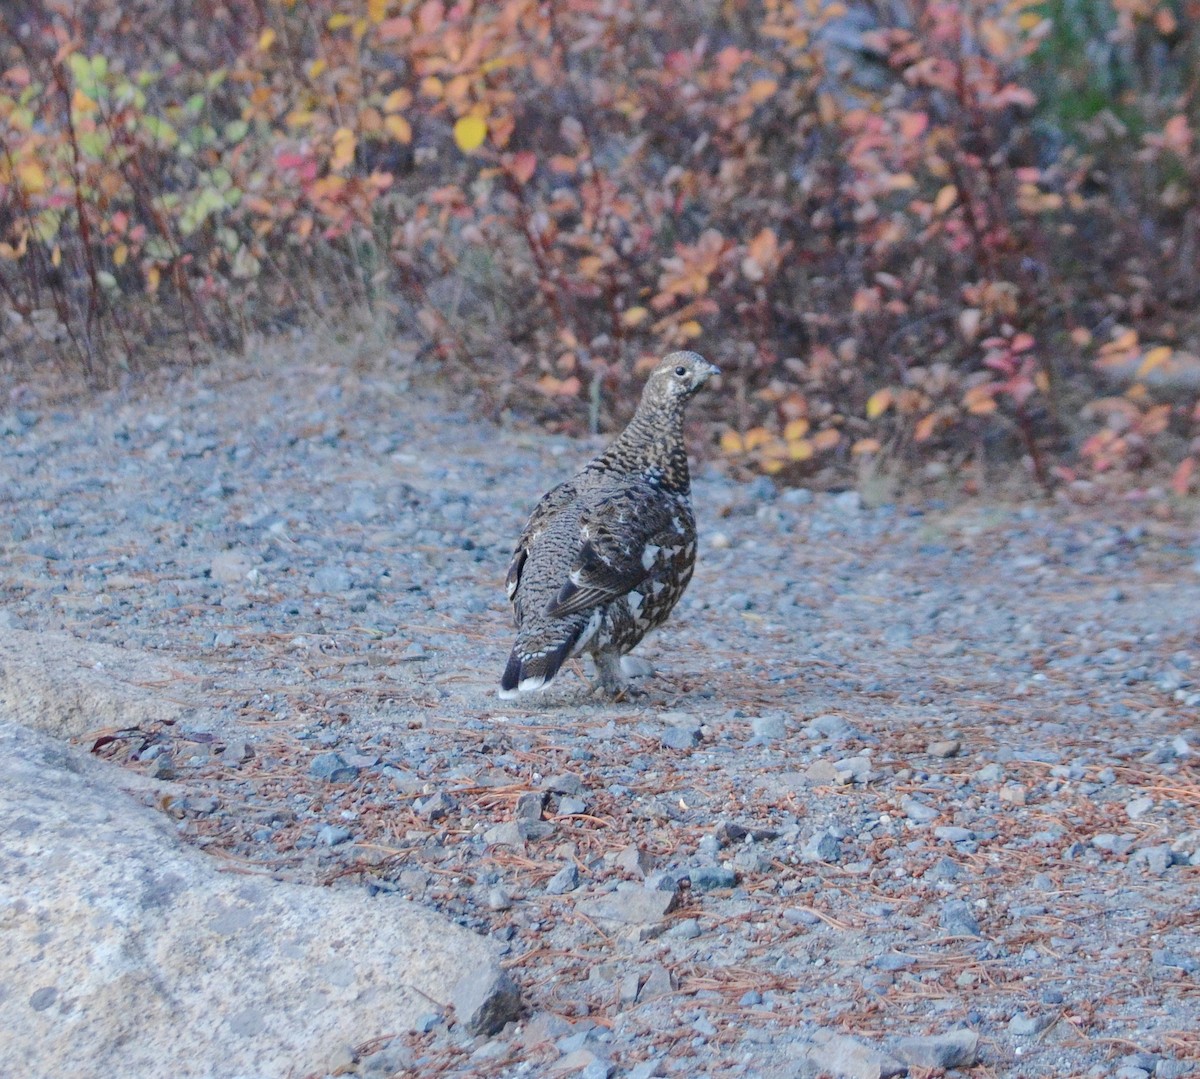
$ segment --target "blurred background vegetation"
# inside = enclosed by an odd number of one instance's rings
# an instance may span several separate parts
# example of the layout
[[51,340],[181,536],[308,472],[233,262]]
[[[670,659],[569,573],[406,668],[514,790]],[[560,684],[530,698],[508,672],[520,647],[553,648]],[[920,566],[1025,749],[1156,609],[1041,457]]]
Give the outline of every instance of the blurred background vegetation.
[[609,429],[632,411],[645,368],[665,350],[694,346],[725,369],[725,392],[698,408],[700,435],[742,468],[801,483],[954,475],[968,492],[1016,476],[1092,492],[1147,483],[1188,496],[1200,447],[1200,0],[798,0],[708,0],[649,8],[637,0],[254,0],[9,0],[0,27],[0,369],[12,384],[33,373],[83,377],[98,385],[287,329],[372,327],[381,340],[418,337],[418,362],[469,390],[493,413],[516,409],[562,430]]

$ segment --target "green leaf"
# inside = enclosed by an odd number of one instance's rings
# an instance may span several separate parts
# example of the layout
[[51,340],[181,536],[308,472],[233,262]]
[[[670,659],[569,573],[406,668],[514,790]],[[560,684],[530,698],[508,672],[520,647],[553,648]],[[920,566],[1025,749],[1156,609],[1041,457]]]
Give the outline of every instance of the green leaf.
[[225,127],[224,132],[224,136],[227,142],[232,143],[238,143],[246,136],[249,130],[249,125],[245,120],[239,119],[229,122]]

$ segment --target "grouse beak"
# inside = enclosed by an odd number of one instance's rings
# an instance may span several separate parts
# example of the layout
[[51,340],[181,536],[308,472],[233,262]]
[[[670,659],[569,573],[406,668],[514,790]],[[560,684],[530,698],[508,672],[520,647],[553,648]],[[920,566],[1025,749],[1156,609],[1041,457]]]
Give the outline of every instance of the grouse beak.
[[707,363],[700,383],[706,382],[713,377],[720,376],[721,372],[720,368],[713,364]]

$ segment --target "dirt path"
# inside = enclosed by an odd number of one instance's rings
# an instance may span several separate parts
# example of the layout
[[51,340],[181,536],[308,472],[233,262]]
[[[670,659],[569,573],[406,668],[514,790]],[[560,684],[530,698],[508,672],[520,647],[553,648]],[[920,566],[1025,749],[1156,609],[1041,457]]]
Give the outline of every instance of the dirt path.
[[531,1018],[485,1041],[432,1014],[426,1031],[358,1049],[363,1075],[699,1075],[883,1074],[898,1055],[917,1076],[969,1036],[914,1047],[897,1039],[973,1030],[984,1075],[1185,1075],[1200,1056],[1200,638],[1200,544],[1193,526],[1147,523],[1131,507],[1082,512],[1052,506],[864,509],[855,494],[819,495],[736,483],[705,466],[694,483],[701,537],[697,577],[671,623],[640,650],[658,669],[646,696],[618,706],[589,701],[577,676],[532,705],[493,696],[512,632],[500,585],[512,541],[535,499],[596,447],[489,426],[391,370],[348,369],[296,344],[296,356],[216,366],[131,402],[104,398],[78,415],[24,407],[0,418],[0,498],[13,525],[0,544],[0,622],[19,630],[64,632],[166,662],[176,677],[159,691],[184,713],[128,731],[108,723],[100,753],[173,784],[179,828],[235,871],[409,895],[505,942]]

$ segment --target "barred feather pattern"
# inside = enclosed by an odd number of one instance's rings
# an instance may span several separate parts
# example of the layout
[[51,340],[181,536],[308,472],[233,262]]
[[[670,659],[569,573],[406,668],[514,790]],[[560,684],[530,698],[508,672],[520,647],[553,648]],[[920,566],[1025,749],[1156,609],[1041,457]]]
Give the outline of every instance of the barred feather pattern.
[[665,357],[650,375],[637,412],[625,430],[605,451],[569,480],[548,491],[533,511],[515,547],[506,582],[519,631],[501,680],[500,695],[507,698],[548,688],[566,659],[587,652],[595,659],[602,689],[613,694],[625,688],[619,660],[668,617],[692,578],[696,549],[696,536],[682,423],[686,404],[717,369],[693,352],[678,352]]

